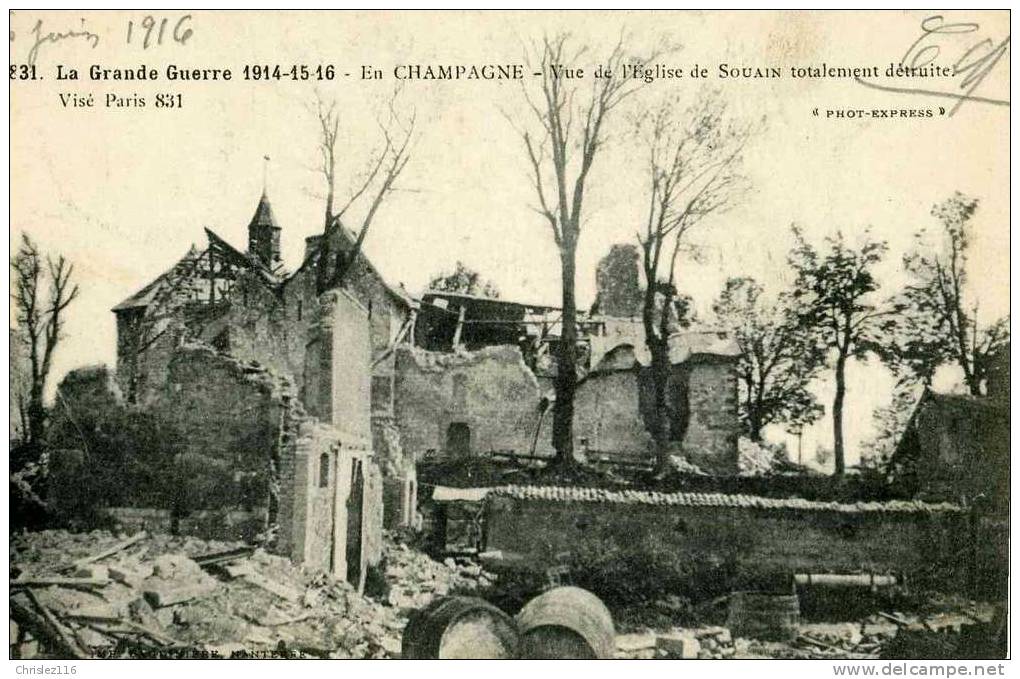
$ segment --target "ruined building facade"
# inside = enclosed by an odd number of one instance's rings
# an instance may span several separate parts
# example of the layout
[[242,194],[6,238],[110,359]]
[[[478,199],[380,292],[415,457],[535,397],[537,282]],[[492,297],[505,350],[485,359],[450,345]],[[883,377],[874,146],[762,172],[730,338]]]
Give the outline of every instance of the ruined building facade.
[[[304,261],[292,274],[283,269],[280,254],[281,232],[267,196],[263,194],[248,226],[248,248],[243,252],[206,228],[206,249],[191,248],[173,267],[116,307],[118,338],[117,381],[127,400],[139,407],[191,413],[178,424],[189,440],[202,441],[202,451],[224,451],[224,462],[243,467],[244,450],[262,460],[267,475],[265,513],[278,530],[277,548],[304,563],[363,578],[366,553],[370,563],[379,551],[384,492],[399,509],[390,520],[408,523],[414,511],[414,466],[403,453],[392,419],[394,347],[407,333],[414,305],[408,295],[389,286],[363,255],[352,257],[342,285],[327,285],[343,257],[349,257],[355,239],[341,225],[330,231],[326,259],[321,235],[307,239]],[[237,402],[245,383],[207,364],[221,361],[243,375],[260,375],[277,385],[274,405],[255,409]],[[238,412],[246,413],[232,424],[220,420]]]
[[[396,418],[405,447],[419,459],[431,456],[458,456],[496,453],[502,456],[550,456],[554,375],[561,327],[557,308],[430,290],[422,295],[415,327],[415,346],[402,346],[397,353]],[[650,361],[640,320],[588,313],[579,319],[579,351],[582,367],[575,397],[575,450],[588,453],[589,458],[631,462],[650,462],[653,457],[651,429],[654,400]],[[669,429],[675,452],[708,473],[730,475],[737,472],[738,417],[736,363],[740,350],[727,332],[715,329],[680,330],[670,337],[671,372],[669,381],[670,411]]]
[[[550,456],[554,381],[561,331],[558,308],[429,291],[418,300],[388,283],[363,254],[350,255],[356,239],[341,226],[306,239],[305,256],[295,272],[285,271],[280,256],[282,230],[264,193],[249,224],[247,249],[240,250],[207,228],[205,248],[192,247],[175,265],[115,308],[118,334],[117,384],[129,404],[172,414],[186,444],[183,459],[231,470],[263,499],[242,508],[275,529],[278,549],[307,564],[357,574],[363,564],[348,544],[371,557],[377,525],[412,525],[416,515],[416,461],[431,456]],[[586,313],[579,321],[582,366],[575,402],[576,448],[594,458],[642,462],[650,461],[651,375],[639,324],[633,319]],[[736,349],[724,332],[680,331],[671,338],[670,429],[676,452],[709,473],[735,474],[737,453]],[[180,521],[221,508],[180,504]]]

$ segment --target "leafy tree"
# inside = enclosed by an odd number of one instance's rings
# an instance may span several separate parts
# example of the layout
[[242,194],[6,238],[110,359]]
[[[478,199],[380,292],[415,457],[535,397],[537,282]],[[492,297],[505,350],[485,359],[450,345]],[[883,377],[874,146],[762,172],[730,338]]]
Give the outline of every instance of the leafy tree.
[[873,240],[867,230],[858,246],[848,244],[841,231],[825,240],[824,248],[818,249],[806,241],[800,229],[794,226],[796,244],[789,257],[789,261],[796,275],[792,296],[802,328],[814,333],[833,357],[835,392],[832,409],[834,442],[835,477],[845,473],[845,451],[843,427],[847,364],[852,359],[862,360],[877,349],[882,333],[890,330],[889,309],[879,305],[875,298],[879,285],[873,274],[874,267],[881,262],[887,250],[886,242]]
[[490,281],[483,279],[480,273],[470,268],[461,261],[457,261],[454,270],[450,272],[445,272],[435,275],[428,284],[428,289],[438,291],[467,294],[497,299],[501,296],[498,288]]
[[902,382],[919,381],[929,386],[937,369],[942,365],[954,364],[962,370],[964,382],[970,394],[981,396],[992,356],[1008,344],[1010,337],[1008,316],[981,327],[978,318],[978,305],[967,300],[968,273],[967,268],[971,219],[978,207],[978,200],[956,192],[953,196],[933,207],[931,213],[939,223],[939,230],[933,234],[923,230],[917,234],[915,248],[903,257],[904,267],[912,280],[892,302],[900,312],[882,357]]
[[596,271],[596,282],[597,294],[592,313],[615,317],[634,317],[640,315],[643,296],[643,291],[641,283],[640,254],[636,245],[616,243],[612,245],[609,252],[599,261]]
[[746,433],[751,440],[760,441],[763,427],[770,424],[786,424],[795,429],[800,429],[821,417],[822,408],[807,388],[825,360],[824,346],[819,342],[818,336],[800,323],[789,294],[784,293],[775,301],[768,300],[761,285],[749,277],[729,278],[713,309],[720,325],[732,331],[741,351],[738,367],[740,414]]

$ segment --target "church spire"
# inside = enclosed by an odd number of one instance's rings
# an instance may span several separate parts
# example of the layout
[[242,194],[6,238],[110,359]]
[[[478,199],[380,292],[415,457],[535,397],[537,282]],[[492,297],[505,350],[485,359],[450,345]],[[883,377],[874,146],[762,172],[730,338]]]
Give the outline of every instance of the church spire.
[[259,258],[266,266],[273,268],[280,263],[280,237],[281,229],[276,222],[264,184],[262,194],[255,212],[248,226],[249,240],[248,251]]

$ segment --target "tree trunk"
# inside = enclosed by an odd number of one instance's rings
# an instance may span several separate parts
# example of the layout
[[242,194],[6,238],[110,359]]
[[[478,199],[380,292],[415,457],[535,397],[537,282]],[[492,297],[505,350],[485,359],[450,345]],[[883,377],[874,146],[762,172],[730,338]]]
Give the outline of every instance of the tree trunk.
[[573,427],[574,399],[577,379],[577,348],[575,278],[575,253],[576,246],[565,239],[561,252],[562,284],[562,328],[555,384],[556,401],[554,406],[553,433],[553,446],[556,452],[556,464],[560,466],[572,466],[576,461],[574,456]]
[[759,418],[753,414],[749,414],[748,421],[748,436],[751,441],[757,442],[761,442],[761,433],[762,427]]
[[36,446],[40,445],[45,433],[45,417],[46,415],[43,400],[42,384],[35,384],[31,384],[29,400],[27,409],[28,421],[28,441],[31,445]]
[[[983,396],[982,391],[981,384],[984,376],[979,368],[977,356],[973,355],[970,361],[970,366],[968,370],[965,370],[965,382],[968,388],[970,395],[975,396]],[[962,365],[968,362],[963,360]]]
[[843,409],[846,391],[845,374],[847,357],[841,353],[837,359],[835,370],[835,379],[836,385],[833,406],[834,458],[835,469],[834,476],[841,477],[845,474],[845,456],[843,432]]
[[763,425],[762,420],[763,404],[765,396],[764,391],[764,379],[760,379],[754,389],[755,393],[753,400],[753,407],[749,408],[748,416],[749,440],[756,442],[761,442]]
[[656,462],[656,473],[661,473],[667,470],[670,464],[669,454],[670,450],[668,433],[669,407],[667,396],[667,390],[670,373],[668,342],[666,338],[657,337],[647,342],[651,356],[651,368],[653,381],[654,403],[652,427],[652,435],[655,448]]

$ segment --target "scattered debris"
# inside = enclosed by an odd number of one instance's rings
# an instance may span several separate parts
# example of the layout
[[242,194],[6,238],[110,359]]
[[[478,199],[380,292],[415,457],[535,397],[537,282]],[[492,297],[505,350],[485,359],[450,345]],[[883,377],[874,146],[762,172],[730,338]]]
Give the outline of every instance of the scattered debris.
[[[284,558],[244,544],[153,534],[127,536],[101,531],[84,533],[50,530],[12,535],[12,572],[20,576],[11,582],[12,634],[12,653],[23,658],[203,658],[224,657],[247,658],[399,658],[401,635],[410,612],[440,595],[456,591],[470,591],[495,581],[476,564],[465,562],[439,563],[403,544],[385,543],[389,599],[381,602],[358,594],[349,583],[324,574],[307,572]],[[100,575],[100,560],[108,578],[69,577],[73,569],[95,567],[94,575]],[[52,615],[52,623],[33,602],[32,595]]]
[[435,598],[453,593],[469,593],[493,584],[497,577],[484,571],[481,566],[466,560],[446,559],[442,564],[404,544],[386,542],[383,559],[386,566],[386,579],[390,584],[388,603],[396,608],[407,611],[424,608]]
[[142,531],[129,538],[97,554],[76,561],[64,570],[82,570],[90,564],[105,559],[118,553],[145,539],[147,535],[146,531]]
[[[41,531],[11,535],[11,603],[11,655],[21,658],[267,658],[400,658],[401,636],[411,613],[446,595],[489,595],[508,585],[470,559],[459,557],[437,562],[407,544],[385,539],[380,600],[360,595],[351,585],[326,574],[306,572],[286,559],[246,545],[154,534],[138,538],[106,532]],[[708,627],[651,629],[628,627],[633,633],[615,637],[615,658],[790,658],[861,659],[920,657],[993,657],[1003,637],[1003,618],[993,606],[950,597],[919,611],[888,610],[855,621],[838,623],[800,622],[793,641],[770,641],[733,636],[729,627]],[[680,620],[692,613],[683,599],[656,601],[665,619]],[[95,568],[89,574],[109,577],[74,577],[77,568]],[[700,606],[695,617],[713,615]],[[710,603],[715,607],[729,598],[722,597]]]

